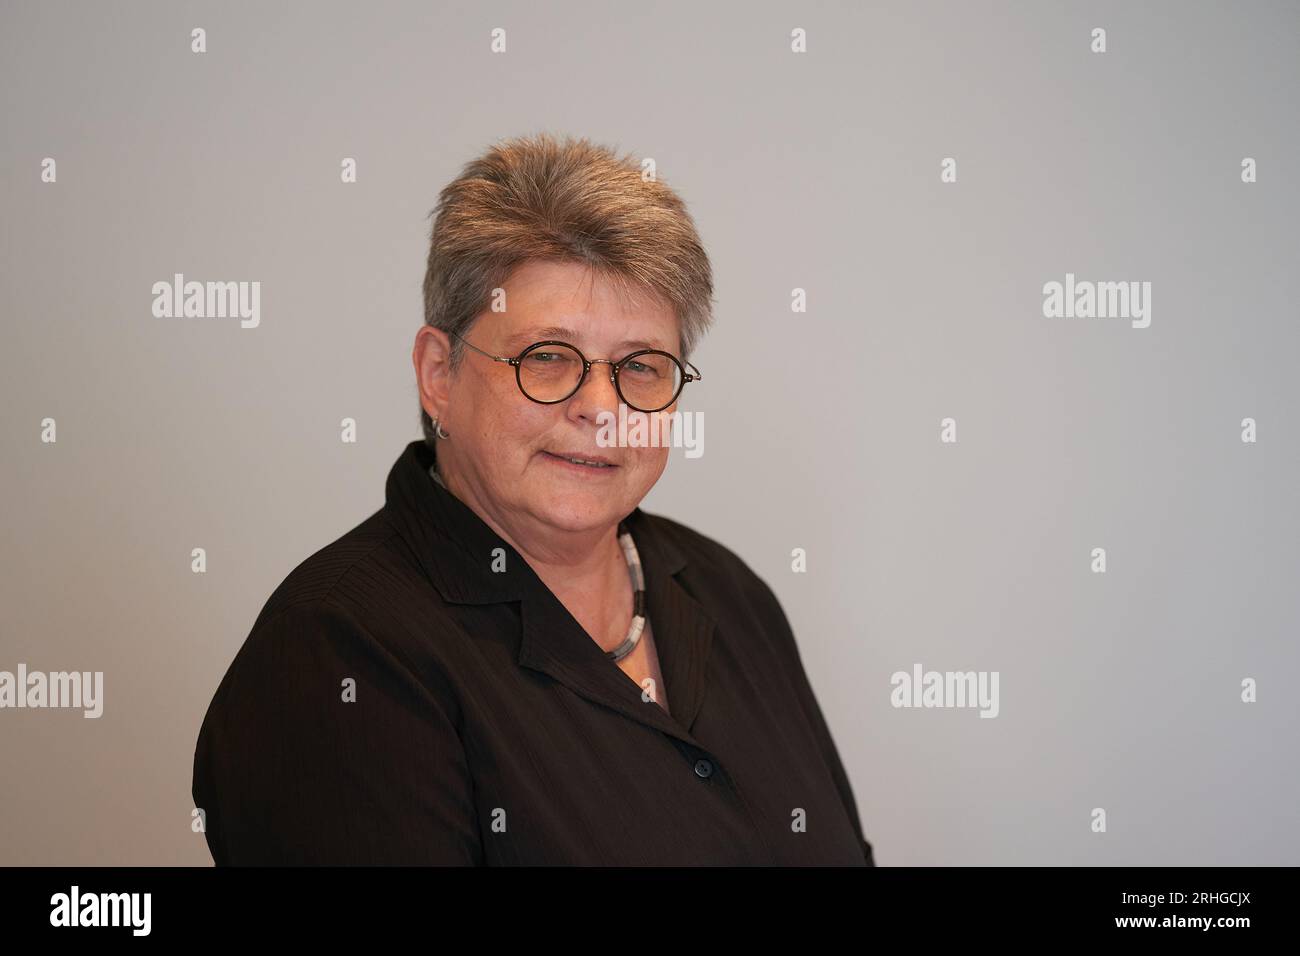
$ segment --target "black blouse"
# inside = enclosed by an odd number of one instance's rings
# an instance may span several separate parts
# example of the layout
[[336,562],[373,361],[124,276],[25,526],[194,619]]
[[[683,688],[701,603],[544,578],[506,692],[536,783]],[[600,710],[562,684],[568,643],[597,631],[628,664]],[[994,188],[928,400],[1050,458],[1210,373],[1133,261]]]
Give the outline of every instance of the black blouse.
[[626,518],[643,563],[648,611],[671,716],[603,652],[515,550],[427,472],[434,456],[423,441],[411,441],[390,471],[383,508],[297,566],[271,595],[215,693],[198,735],[192,790],[216,864],[874,865],[871,845],[863,835],[852,789],[802,665],[788,621],[771,589],[730,550],[680,523],[636,509]]

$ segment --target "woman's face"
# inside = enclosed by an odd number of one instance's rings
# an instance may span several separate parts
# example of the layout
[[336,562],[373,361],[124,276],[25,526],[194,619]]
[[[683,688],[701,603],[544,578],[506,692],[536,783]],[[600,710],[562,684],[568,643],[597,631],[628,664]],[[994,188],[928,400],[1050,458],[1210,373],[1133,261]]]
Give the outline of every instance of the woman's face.
[[[594,364],[577,392],[565,401],[546,405],[529,400],[519,391],[513,367],[466,349],[460,367],[446,380],[446,400],[440,404],[442,427],[451,437],[438,443],[439,466],[452,489],[472,500],[516,541],[557,531],[590,531],[608,528],[637,506],[664,471],[667,447],[602,447],[596,439],[609,415],[618,416],[620,401],[610,377],[611,365]],[[554,338],[576,346],[587,359],[620,359],[639,348],[658,348],[680,356],[678,324],[672,308],[645,294],[632,301],[620,295],[615,285],[588,267],[574,263],[531,261],[518,268],[505,285],[505,312],[484,311],[464,335],[471,344],[493,355],[514,357],[533,342]],[[605,459],[612,466],[602,468],[571,464],[556,456]],[[674,411],[676,404],[649,418],[655,420]]]

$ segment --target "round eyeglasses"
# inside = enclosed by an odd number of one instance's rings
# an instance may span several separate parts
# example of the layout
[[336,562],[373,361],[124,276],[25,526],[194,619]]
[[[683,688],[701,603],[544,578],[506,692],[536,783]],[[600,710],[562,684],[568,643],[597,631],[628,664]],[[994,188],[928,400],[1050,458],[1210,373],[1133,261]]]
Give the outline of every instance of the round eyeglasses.
[[621,401],[630,408],[645,413],[660,411],[672,405],[687,382],[702,380],[702,375],[691,362],[684,363],[692,369],[688,373],[681,360],[666,351],[646,349],[633,352],[616,362],[608,359],[588,359],[574,346],[558,340],[545,340],[530,345],[514,358],[493,355],[475,346],[458,333],[452,332],[469,348],[496,361],[514,366],[518,387],[526,398],[541,404],[555,404],[566,400],[578,391],[594,364],[610,364],[611,380]]

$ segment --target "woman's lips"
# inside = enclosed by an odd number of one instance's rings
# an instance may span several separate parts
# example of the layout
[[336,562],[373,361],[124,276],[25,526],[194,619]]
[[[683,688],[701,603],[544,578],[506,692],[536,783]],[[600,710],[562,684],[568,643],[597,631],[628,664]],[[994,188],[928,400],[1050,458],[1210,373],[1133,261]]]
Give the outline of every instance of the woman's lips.
[[615,470],[618,466],[601,456],[579,453],[555,453],[547,451],[542,451],[543,456],[559,465],[575,471],[591,474],[610,473]]

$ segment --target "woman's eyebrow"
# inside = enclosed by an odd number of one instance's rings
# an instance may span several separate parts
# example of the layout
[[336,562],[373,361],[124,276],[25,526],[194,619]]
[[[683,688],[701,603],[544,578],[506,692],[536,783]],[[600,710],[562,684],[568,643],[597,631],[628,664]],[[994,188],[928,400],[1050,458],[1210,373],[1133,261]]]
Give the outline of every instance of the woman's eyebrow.
[[[508,336],[505,342],[505,347],[524,347],[535,342],[550,339],[562,340],[580,347],[580,334],[570,328],[557,326],[526,329]],[[663,348],[659,344],[642,340],[625,340],[620,344],[620,348]]]
[[524,345],[547,339],[560,339],[575,343],[579,333],[566,327],[554,326],[527,329],[513,335],[507,341]]

